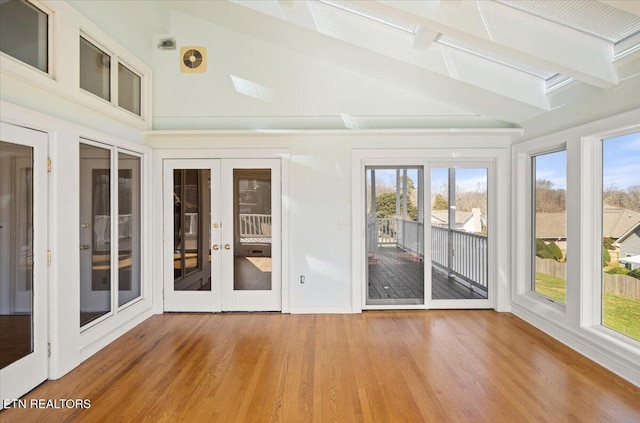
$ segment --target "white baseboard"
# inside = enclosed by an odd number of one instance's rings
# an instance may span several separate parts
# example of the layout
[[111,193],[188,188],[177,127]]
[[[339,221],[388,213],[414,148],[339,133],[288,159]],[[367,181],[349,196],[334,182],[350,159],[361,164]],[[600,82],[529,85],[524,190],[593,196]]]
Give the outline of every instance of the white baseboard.
[[607,348],[591,339],[578,333],[571,329],[558,324],[516,304],[512,304],[512,313],[542,331],[600,365],[633,384],[640,387],[640,365],[636,362],[620,355],[614,348]]
[[289,312],[291,314],[353,314],[353,309],[349,306],[345,306],[339,307],[331,306],[323,307],[313,306],[311,307],[290,307]]

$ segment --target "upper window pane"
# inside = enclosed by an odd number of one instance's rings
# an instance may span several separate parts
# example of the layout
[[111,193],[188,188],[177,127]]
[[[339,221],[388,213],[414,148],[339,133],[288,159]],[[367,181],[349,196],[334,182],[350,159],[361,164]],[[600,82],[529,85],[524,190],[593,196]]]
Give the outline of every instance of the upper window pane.
[[137,115],[141,116],[141,78],[125,66],[119,63],[118,66],[118,105],[123,108]]
[[80,88],[90,92],[110,102],[110,80],[111,58],[109,55],[84,38],[80,36]]
[[602,229],[603,240],[602,255],[603,274],[602,313],[602,325],[639,341],[640,341],[640,132],[603,140],[602,147],[603,190]]
[[533,192],[534,214],[533,222],[534,242],[532,247],[535,254],[533,259],[534,277],[533,291],[561,303],[566,303],[566,250],[567,240],[566,223],[567,219],[566,206],[566,173],[567,167],[566,150],[539,155],[532,158],[534,182]]
[[0,51],[5,53],[44,72],[48,72],[48,15],[24,0],[9,0],[0,2]]

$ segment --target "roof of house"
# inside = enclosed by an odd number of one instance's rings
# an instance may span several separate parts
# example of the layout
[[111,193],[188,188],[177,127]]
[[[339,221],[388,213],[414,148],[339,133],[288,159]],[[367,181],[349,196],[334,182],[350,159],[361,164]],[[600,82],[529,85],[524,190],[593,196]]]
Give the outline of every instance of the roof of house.
[[536,237],[546,239],[555,239],[566,238],[566,212],[562,212],[558,213],[536,213]]
[[[448,216],[449,210],[432,210],[431,213],[432,218],[431,219],[434,224],[434,220],[439,222],[446,223],[448,222]],[[472,216],[472,212],[468,211],[455,211],[455,224],[463,224],[467,222]]]
[[[620,238],[640,222],[640,212],[626,209],[605,204],[603,208],[603,236],[606,237],[616,239]],[[566,238],[566,212],[561,212],[557,213],[536,213],[536,237],[546,239],[554,239]]]
[[629,229],[637,224],[640,220],[640,213],[635,211],[608,205],[604,205],[603,210],[603,217],[604,237],[608,237],[617,239],[623,236]]
[[616,244],[619,244],[629,237],[632,233],[640,232],[640,221],[637,222],[637,223],[630,228],[623,234],[617,239]]

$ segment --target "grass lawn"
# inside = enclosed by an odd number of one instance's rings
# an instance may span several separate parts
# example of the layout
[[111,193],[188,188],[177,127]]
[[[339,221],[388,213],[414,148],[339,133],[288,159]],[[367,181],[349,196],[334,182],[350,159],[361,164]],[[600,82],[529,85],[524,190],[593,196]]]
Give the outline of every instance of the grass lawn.
[[[640,301],[610,293],[605,293],[604,298],[604,326],[640,341]],[[566,284],[565,280],[541,273],[536,273],[536,292],[540,294],[564,303],[566,302]]]

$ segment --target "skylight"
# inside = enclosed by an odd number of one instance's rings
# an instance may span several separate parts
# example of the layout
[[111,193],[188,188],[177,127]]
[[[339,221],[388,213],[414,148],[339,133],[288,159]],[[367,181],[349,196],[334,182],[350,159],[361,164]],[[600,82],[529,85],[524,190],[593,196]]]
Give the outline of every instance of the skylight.
[[460,39],[450,35],[444,34],[439,34],[435,41],[441,44],[478,56],[509,67],[532,75],[544,80],[548,80],[559,73],[550,70],[517,60],[498,51],[490,49],[472,42]]
[[416,34],[420,26],[415,23],[382,13],[370,7],[364,2],[341,0],[317,0],[321,3],[332,6],[357,15],[386,25],[398,29],[405,31],[411,34]]
[[574,0],[554,1],[524,0],[494,0],[494,1],[565,26],[600,38],[615,44],[640,32],[640,17],[625,11],[597,1]]

